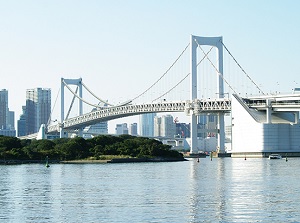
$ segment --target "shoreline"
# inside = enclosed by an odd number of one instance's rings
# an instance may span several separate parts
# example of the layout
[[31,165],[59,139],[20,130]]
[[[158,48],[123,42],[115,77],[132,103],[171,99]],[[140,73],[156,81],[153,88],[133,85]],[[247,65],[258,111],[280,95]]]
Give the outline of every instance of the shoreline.
[[[49,164],[95,164],[116,163],[135,163],[140,162],[138,163],[145,162],[171,162],[188,161],[185,157],[183,158],[167,158],[158,157],[154,158],[116,158],[101,160],[87,160],[83,159],[79,160],[72,160],[64,161],[66,160],[59,161],[61,160],[49,160]],[[47,162],[44,160],[0,160],[0,165],[9,165],[30,164],[43,164],[43,165]]]

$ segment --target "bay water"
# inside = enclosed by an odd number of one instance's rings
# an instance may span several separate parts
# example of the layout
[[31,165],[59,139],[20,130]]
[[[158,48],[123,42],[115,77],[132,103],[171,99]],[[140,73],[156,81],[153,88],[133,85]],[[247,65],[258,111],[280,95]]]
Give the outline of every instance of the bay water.
[[264,158],[250,158],[246,160],[241,158],[215,158],[211,160],[207,157],[199,160],[193,159],[182,162],[140,163],[96,164],[53,164],[48,168],[41,164],[0,165],[0,222],[161,222],[189,222],[193,223],[202,222],[300,222],[300,158],[293,158],[277,160],[271,160]]

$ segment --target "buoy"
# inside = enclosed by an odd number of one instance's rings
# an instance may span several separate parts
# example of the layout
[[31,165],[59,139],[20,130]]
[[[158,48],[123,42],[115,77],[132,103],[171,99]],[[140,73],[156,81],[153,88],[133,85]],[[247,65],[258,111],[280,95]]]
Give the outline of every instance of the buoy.
[[197,162],[199,162],[200,161],[198,157]]
[[48,156],[46,156],[46,164],[45,165],[48,169],[50,166],[48,163]]

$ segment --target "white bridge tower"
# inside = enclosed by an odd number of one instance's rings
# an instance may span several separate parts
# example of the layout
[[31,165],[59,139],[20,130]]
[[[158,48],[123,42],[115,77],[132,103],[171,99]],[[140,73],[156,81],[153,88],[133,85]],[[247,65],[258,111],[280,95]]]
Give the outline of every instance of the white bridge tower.
[[[78,90],[79,90],[78,95],[79,102],[78,105],[78,114],[79,116],[83,114],[83,104],[81,99],[82,97],[82,78],[76,79],[67,79],[61,78],[61,123],[63,123],[65,119],[67,119],[69,114],[69,112],[65,118],[64,109],[64,87],[66,87],[70,89],[68,86],[69,85],[76,85]],[[67,137],[65,132],[60,127],[60,138],[62,138]],[[78,135],[81,136],[82,136],[82,129],[79,129],[78,131]],[[75,98],[74,96],[73,100],[72,104],[73,104]],[[77,95],[77,91],[76,89],[76,93]],[[72,105],[70,106],[72,107]]]
[[[217,59],[218,63],[217,86],[217,92],[218,98],[224,98],[223,80],[222,75],[223,77],[223,50],[222,37],[205,37],[195,36],[191,35],[190,42],[191,49],[190,54],[190,89],[191,87],[190,96],[190,100],[193,101],[198,98],[197,91],[197,80],[198,76],[197,71],[197,47],[201,45],[207,45],[212,46],[217,48],[218,52]],[[218,113],[218,132],[217,136],[218,142],[218,152],[223,153],[225,152],[225,132],[224,113]],[[196,115],[192,113],[190,123],[191,121],[191,146],[190,153],[194,154],[198,153],[197,141],[197,119]]]

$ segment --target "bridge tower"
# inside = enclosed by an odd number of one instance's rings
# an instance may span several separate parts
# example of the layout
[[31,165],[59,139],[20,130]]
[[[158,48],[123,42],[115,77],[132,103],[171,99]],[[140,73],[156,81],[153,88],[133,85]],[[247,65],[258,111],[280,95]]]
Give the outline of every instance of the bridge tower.
[[[79,115],[82,115],[83,113],[83,105],[82,100],[80,100],[82,97],[82,78],[76,79],[67,79],[61,78],[61,123],[63,123],[65,119],[69,118],[67,117],[65,117],[64,110],[64,87],[69,87],[66,85],[75,85],[77,86],[79,91],[78,94],[79,97],[77,98],[79,99],[78,110]],[[65,133],[61,127],[60,129],[60,138],[68,137],[66,135],[66,131]],[[82,136],[82,129],[79,129],[78,135],[81,136]],[[74,97],[73,102],[75,98],[75,94]],[[67,116],[69,115],[68,113]]]
[[[193,101],[198,98],[197,91],[197,76],[198,78],[197,69],[197,49],[198,45],[207,45],[212,46],[217,48],[218,52],[217,56],[218,66],[218,70],[219,72],[217,76],[217,92],[218,98],[224,98],[223,77],[222,79],[223,71],[223,52],[222,37],[203,37],[191,35],[190,40],[191,51],[190,52],[190,100]],[[218,132],[217,136],[218,140],[218,152],[225,152],[225,132],[224,113],[218,113]],[[197,140],[197,118],[195,114],[191,114],[191,146],[190,153],[194,154],[198,153]]]

